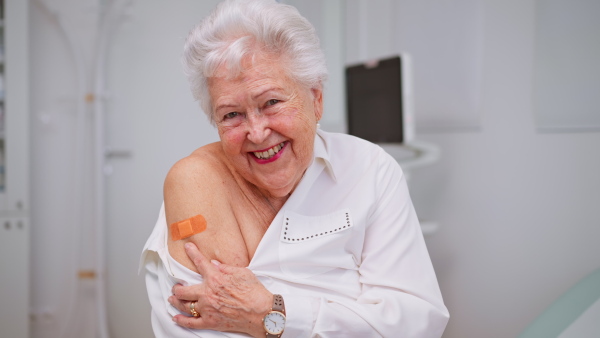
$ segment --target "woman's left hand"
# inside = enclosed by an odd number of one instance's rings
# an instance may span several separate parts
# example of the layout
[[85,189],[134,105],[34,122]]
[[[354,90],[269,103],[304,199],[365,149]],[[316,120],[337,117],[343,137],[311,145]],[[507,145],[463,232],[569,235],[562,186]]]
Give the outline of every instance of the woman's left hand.
[[[230,266],[216,261],[209,261],[197,248],[192,242],[185,245],[186,252],[193,262],[204,279],[203,283],[189,286],[175,285],[172,290],[173,296],[169,297],[169,302],[181,312],[191,316],[177,315],[173,317],[174,322],[184,327],[194,329],[203,329],[232,332],[243,332],[256,337],[265,337],[265,331],[262,324],[262,319],[271,309],[273,298],[273,294],[269,292],[249,269]],[[192,318],[190,305],[195,302],[194,308],[201,316]]]

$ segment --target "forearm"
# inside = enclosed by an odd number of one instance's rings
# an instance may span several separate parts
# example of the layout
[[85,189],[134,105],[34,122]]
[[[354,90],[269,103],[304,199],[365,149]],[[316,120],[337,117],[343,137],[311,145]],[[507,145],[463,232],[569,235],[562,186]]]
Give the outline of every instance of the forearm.
[[283,296],[286,300],[287,323],[283,337],[346,337],[350,336],[367,337],[441,337],[449,317],[446,310],[417,297],[397,290],[387,290],[381,289],[368,291],[358,299],[354,299],[335,297],[306,297],[289,294]]

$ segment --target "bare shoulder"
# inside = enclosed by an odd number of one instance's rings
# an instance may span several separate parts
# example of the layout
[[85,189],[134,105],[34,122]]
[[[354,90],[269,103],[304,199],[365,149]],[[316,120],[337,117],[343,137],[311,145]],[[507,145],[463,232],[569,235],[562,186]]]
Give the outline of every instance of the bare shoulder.
[[[184,244],[191,241],[197,245],[201,252],[211,259],[216,259],[229,264],[240,265],[247,264],[245,259],[239,260],[239,254],[223,250],[223,242],[226,237],[234,245],[238,240],[243,241],[235,216],[232,210],[230,198],[232,189],[235,189],[235,181],[225,163],[219,143],[213,143],[199,148],[189,156],[177,162],[170,170],[165,180],[164,187],[164,199],[166,216],[168,225],[181,221],[200,214],[207,220],[207,227],[205,231],[184,239],[173,241],[170,234],[168,241],[169,252],[174,259],[190,269],[195,270],[194,266],[185,253]],[[241,256],[247,258],[247,254]]]
[[213,204],[212,200],[218,200],[226,197],[226,193],[223,188],[223,182],[227,177],[226,167],[219,153],[219,147],[217,143],[213,143],[202,147],[198,149],[188,156],[175,163],[168,173],[164,183],[164,191],[163,189],[168,224],[186,219],[198,214],[199,209],[203,209],[206,204]]

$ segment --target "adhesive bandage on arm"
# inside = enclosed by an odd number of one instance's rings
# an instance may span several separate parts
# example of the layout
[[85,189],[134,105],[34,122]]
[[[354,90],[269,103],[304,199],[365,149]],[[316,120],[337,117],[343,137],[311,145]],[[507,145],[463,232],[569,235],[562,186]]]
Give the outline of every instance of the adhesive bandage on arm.
[[171,237],[173,241],[184,239],[191,236],[202,232],[206,229],[207,223],[205,219],[202,215],[196,215],[196,216],[171,224],[170,227]]

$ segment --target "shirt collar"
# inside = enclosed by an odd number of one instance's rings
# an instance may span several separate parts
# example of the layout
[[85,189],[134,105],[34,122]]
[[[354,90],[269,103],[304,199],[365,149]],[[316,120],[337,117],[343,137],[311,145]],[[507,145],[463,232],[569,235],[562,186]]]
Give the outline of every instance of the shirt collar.
[[330,158],[327,148],[327,144],[326,140],[327,136],[325,131],[317,130],[317,135],[315,136],[314,153],[314,159],[320,159],[325,166],[329,174],[336,183],[337,181],[335,171]]

